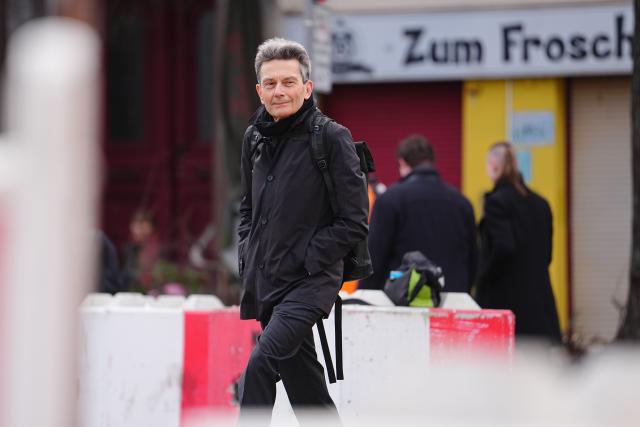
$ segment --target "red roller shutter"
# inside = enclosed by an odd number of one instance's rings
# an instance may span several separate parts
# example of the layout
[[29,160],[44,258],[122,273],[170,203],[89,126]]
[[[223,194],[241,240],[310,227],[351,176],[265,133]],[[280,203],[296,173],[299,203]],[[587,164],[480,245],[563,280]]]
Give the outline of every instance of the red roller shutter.
[[388,185],[395,182],[399,179],[395,153],[398,142],[410,134],[416,133],[424,135],[434,145],[437,166],[445,181],[460,188],[461,178],[461,137],[462,133],[461,92],[461,82],[434,82],[432,83],[409,83],[350,85],[338,85],[334,87],[332,94],[327,97],[325,109],[330,116],[350,129],[355,140],[365,140],[372,150],[378,171],[376,175],[378,180]]

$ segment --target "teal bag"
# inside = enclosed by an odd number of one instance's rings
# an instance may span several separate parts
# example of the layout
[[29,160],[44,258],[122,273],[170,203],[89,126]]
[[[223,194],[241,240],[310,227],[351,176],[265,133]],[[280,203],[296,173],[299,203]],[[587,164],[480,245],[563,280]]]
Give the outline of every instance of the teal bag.
[[401,306],[424,307],[434,308],[439,306],[441,302],[441,292],[444,287],[444,275],[441,268],[435,264],[418,251],[415,251],[404,254],[401,266],[396,270],[392,272],[391,277],[386,283],[384,287],[384,292],[395,305]]

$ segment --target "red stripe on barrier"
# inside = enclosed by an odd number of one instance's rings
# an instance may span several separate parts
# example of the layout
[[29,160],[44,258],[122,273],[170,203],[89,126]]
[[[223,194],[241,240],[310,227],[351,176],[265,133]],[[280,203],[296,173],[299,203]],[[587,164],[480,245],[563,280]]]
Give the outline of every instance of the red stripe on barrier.
[[509,357],[513,354],[515,327],[515,316],[510,310],[466,310],[432,309],[430,313],[430,354],[433,361],[443,360],[451,353],[460,354],[461,351],[476,351],[499,357]]
[[236,384],[246,364],[257,337],[261,330],[258,322],[240,320],[238,308],[210,312],[185,311],[185,332],[183,377],[181,411],[182,425],[193,414],[209,411],[224,415],[236,415],[238,406],[235,398]]

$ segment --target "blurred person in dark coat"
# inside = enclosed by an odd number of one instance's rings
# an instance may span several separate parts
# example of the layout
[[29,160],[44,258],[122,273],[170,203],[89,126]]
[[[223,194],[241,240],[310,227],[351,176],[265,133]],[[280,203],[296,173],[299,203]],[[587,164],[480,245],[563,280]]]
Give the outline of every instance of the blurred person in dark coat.
[[518,169],[515,151],[510,143],[500,142],[493,145],[487,156],[487,173],[495,185],[492,191],[485,195],[483,217],[480,224],[481,245],[479,275],[476,297],[478,302],[483,308],[508,309],[514,312],[516,320],[516,334],[549,338],[555,341],[560,339],[559,323],[548,270],[552,257],[552,214],[547,201],[526,186]]
[[164,257],[164,251],[159,237],[155,229],[155,222],[153,216],[148,212],[143,210],[139,210],[134,213],[131,219],[129,227],[130,234],[130,238],[123,248],[123,281],[125,286],[132,290],[140,292],[146,293],[158,286],[161,283],[155,283],[153,272],[157,265]]
[[103,231],[97,229],[96,236],[99,245],[98,252],[99,259],[98,272],[98,292],[114,294],[120,292],[125,292],[127,288],[122,279],[118,259],[117,252],[113,244]]
[[401,181],[390,188],[378,198],[374,207],[370,224],[369,245],[374,271],[374,275],[360,282],[359,289],[382,289],[391,270],[400,266],[403,255],[411,251],[419,251],[442,268],[445,275],[445,292],[469,292],[475,278],[477,258],[477,244],[475,220],[471,204],[457,189],[443,182],[435,166],[435,154],[432,146],[422,135],[411,135],[398,145],[397,157]]

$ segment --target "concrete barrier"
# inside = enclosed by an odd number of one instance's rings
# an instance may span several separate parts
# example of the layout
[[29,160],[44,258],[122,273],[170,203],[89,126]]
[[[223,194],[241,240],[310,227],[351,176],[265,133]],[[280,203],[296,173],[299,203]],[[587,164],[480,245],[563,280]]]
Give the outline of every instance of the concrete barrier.
[[[357,290],[351,293],[343,292],[339,293],[345,303],[357,301],[362,303],[380,307],[395,307],[395,305],[386,295],[382,290],[374,290],[365,289],[361,290]],[[480,306],[474,301],[468,293],[456,292],[442,292],[441,295],[442,300],[440,308],[453,309],[481,310]]]
[[[348,305],[343,307],[343,331],[344,381],[328,385],[330,393],[343,419],[353,425],[358,425],[358,420],[368,416],[371,408],[385,407],[399,385],[422,375],[435,361],[439,365],[448,361],[448,356],[464,354],[471,358],[487,355],[510,361],[514,350],[514,315],[508,310],[470,310],[428,309]],[[279,382],[277,388],[278,393],[272,426],[287,425],[297,425],[283,385]],[[335,364],[333,313],[325,323],[325,328]],[[316,349],[321,348],[316,332]],[[319,349],[319,358],[324,367],[322,353]]]
[[107,293],[91,293],[85,297],[82,303],[82,308],[97,307],[104,307],[109,305],[112,303],[113,299],[112,295]]
[[[428,364],[430,356],[430,343],[429,336],[430,320],[429,311],[425,309],[348,305],[343,307],[343,351],[345,380],[328,385],[330,393],[342,417],[347,417],[350,421],[366,415],[364,401],[368,407],[384,404],[396,386],[398,378],[411,377],[416,366],[423,366]],[[293,413],[282,384],[278,383],[276,404],[274,409],[272,426],[296,424]],[[333,362],[335,363],[334,342],[334,323],[333,314],[324,322]],[[319,360],[325,366],[317,332],[314,327],[314,333]]]
[[153,297],[144,295],[139,293],[127,292],[118,293],[113,296],[113,300],[112,304],[116,306],[123,307],[127,307],[134,308],[136,307],[141,308],[146,306],[152,301]]
[[[83,341],[80,378],[81,427],[112,425],[122,427],[150,425],[164,427],[191,426],[196,419],[224,416],[227,422],[237,416],[236,386],[261,329],[257,321],[240,321],[238,308],[217,308],[221,303],[215,298],[199,297],[160,297],[156,299],[136,294],[88,295],[81,308]],[[513,351],[513,315],[506,311],[429,309],[346,305],[343,309],[343,345],[345,381],[329,385],[330,392],[345,420],[356,420],[367,413],[365,408],[384,404],[400,378],[413,378],[429,366],[431,361],[445,360],[448,351],[470,351],[481,348],[491,348],[508,358]],[[279,382],[273,425],[296,422],[285,394]],[[334,363],[334,320],[332,315],[324,322]],[[314,330],[319,361],[325,364],[317,334]]]
[[224,308],[224,304],[222,302],[219,298],[213,295],[190,295],[187,299],[184,306],[185,309],[197,311],[198,310],[211,310],[215,309]]
[[432,362],[437,362],[448,359],[452,354],[470,353],[484,357],[499,358],[504,361],[509,361],[513,357],[515,342],[515,317],[510,310],[462,310],[430,309],[431,319],[430,336]]
[[186,301],[186,297],[179,295],[160,295],[153,299],[149,303],[149,307],[162,308],[171,308],[182,309]]
[[184,324],[184,316],[181,308],[155,308],[146,306],[146,298],[116,297],[111,305],[81,307],[83,344],[81,348],[79,393],[80,405],[80,425],[84,427],[112,426],[127,427],[153,426],[162,427],[175,427],[179,425],[182,379]]

